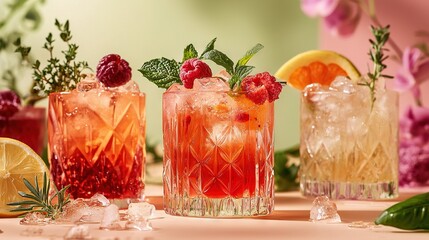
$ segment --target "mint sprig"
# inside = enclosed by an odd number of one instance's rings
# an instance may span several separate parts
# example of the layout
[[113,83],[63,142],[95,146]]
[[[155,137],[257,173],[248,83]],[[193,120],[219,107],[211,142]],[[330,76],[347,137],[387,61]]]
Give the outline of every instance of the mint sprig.
[[165,58],[161,58],[153,59],[147,62],[145,62],[139,70],[145,78],[154,83],[161,88],[167,88],[176,83],[181,83],[179,75],[181,64],[187,60],[193,58],[197,58],[212,61],[218,65],[223,67],[231,76],[229,83],[231,91],[239,89],[242,79],[251,73],[254,67],[246,65],[251,58],[264,47],[260,44],[256,45],[245,54],[242,58],[238,60],[236,64],[225,54],[215,48],[216,37],[207,44],[207,45],[203,52],[199,56],[198,52],[192,44],[189,44],[184,50],[182,60],[181,62]]

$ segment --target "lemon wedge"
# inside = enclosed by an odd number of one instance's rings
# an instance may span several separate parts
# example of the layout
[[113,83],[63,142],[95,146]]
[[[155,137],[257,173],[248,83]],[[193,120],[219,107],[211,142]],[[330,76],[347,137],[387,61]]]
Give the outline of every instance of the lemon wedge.
[[14,207],[6,205],[7,203],[25,200],[17,193],[20,191],[28,192],[28,190],[24,184],[23,178],[25,178],[32,183],[37,175],[40,187],[43,183],[43,174],[46,172],[49,177],[49,171],[44,162],[29,146],[19,141],[8,138],[0,138],[0,217],[12,217],[22,214],[19,212],[10,212]]

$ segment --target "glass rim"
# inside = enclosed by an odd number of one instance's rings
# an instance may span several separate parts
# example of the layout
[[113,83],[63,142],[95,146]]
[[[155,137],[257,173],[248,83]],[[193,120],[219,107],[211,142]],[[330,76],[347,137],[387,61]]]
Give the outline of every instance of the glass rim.
[[72,90],[73,91],[66,91],[56,92],[52,92],[48,94],[48,97],[53,97],[63,95],[70,95],[76,93],[96,94],[109,93],[117,95],[129,94],[133,94],[141,96],[145,96],[146,94],[143,92],[128,92],[110,91],[106,91],[106,90],[94,92],[95,91],[85,91],[81,92]]

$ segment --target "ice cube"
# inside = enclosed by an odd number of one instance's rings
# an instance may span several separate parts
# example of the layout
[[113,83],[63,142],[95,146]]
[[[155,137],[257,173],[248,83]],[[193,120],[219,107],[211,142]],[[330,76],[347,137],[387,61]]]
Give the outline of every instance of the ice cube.
[[64,237],[65,240],[81,240],[92,239],[92,238],[89,231],[89,227],[86,225],[76,225],[72,227],[71,227]]
[[175,83],[171,85],[166,91],[167,92],[185,91],[187,90],[184,86],[184,85],[177,83]]
[[20,220],[20,224],[25,225],[42,225],[46,224],[45,219],[45,214],[40,212],[29,212],[31,213],[27,213],[24,218]]
[[109,205],[110,205],[110,201],[104,195],[97,193],[90,198],[88,205],[89,206],[96,206],[105,207]]
[[128,217],[130,221],[135,221],[147,219],[153,217],[155,213],[155,206],[149,203],[145,202],[140,202],[136,203],[130,203],[128,209]]
[[74,223],[80,221],[80,220],[85,214],[85,212],[88,206],[87,205],[83,199],[75,199],[77,200],[72,200],[69,204],[65,205],[62,213],[57,220],[59,222],[70,222]]
[[140,219],[142,220],[132,221],[127,221],[125,225],[125,229],[130,230],[146,231],[150,231],[152,230],[152,226],[151,226],[150,222],[144,219]]
[[135,81],[131,80],[124,84],[124,85],[113,88],[106,88],[111,91],[124,92],[129,92],[136,93],[140,92],[139,86],[138,85]]
[[230,88],[227,82],[226,83],[223,79],[215,77],[211,77],[213,78],[207,78],[195,79],[194,83],[193,90],[198,91],[228,91],[231,89]]
[[337,212],[337,208],[335,203],[330,201],[328,197],[326,196],[317,196],[313,202],[313,205],[310,212],[310,221],[315,222],[338,223],[341,222],[341,218]]
[[99,81],[97,81],[97,80],[93,74],[88,74],[90,75],[85,76],[85,78],[78,83],[76,87],[77,91],[80,92],[86,92],[95,89],[99,89],[100,87],[101,86]]
[[105,208],[105,209],[100,225],[100,229],[111,230],[121,230],[122,228],[120,224],[119,223],[120,219],[119,208],[117,205],[113,204],[110,205]]
[[[59,222],[69,222],[73,223],[80,222],[100,222],[102,218],[104,211],[105,207],[99,206],[94,206],[94,201],[89,199],[83,199],[79,198],[72,201],[64,207],[62,213],[57,220]],[[96,204],[101,204],[100,202]]]
[[307,101],[317,103],[315,102],[319,102],[323,101],[326,95],[326,89],[319,83],[313,83],[306,86],[303,91],[303,95]]
[[356,86],[351,80],[346,77],[342,76],[337,76],[334,81],[330,84],[329,89],[331,91],[335,91],[344,93],[349,94],[356,92],[355,86]]
[[91,206],[87,206],[80,220],[79,220],[80,222],[95,223],[101,222],[105,209],[105,207]]

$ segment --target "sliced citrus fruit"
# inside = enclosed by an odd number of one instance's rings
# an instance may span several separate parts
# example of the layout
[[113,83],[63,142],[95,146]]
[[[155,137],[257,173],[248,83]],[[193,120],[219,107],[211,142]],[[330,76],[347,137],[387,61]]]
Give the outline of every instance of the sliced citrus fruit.
[[323,85],[329,85],[334,80],[336,76],[346,76],[351,79],[355,79],[359,77],[360,73],[350,60],[340,54],[333,51],[321,50],[312,50],[297,55],[288,61],[276,72],[275,76],[280,79],[286,81],[291,86],[299,90],[304,89],[308,84],[315,83],[319,83]]
[[37,176],[39,182],[39,186],[42,186],[43,182],[43,173],[50,173],[44,162],[29,146],[19,141],[8,138],[0,138],[0,217],[11,217],[23,214],[18,212],[10,212],[14,207],[6,205],[7,203],[25,200],[17,193],[20,191],[28,192],[29,191],[24,184],[23,178],[25,178],[33,184],[36,176]]

